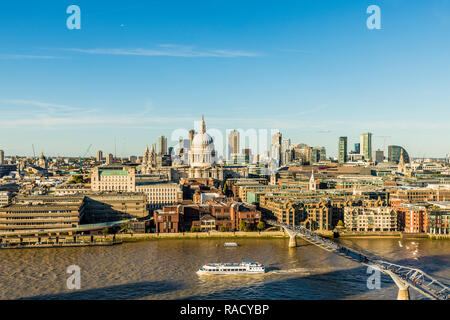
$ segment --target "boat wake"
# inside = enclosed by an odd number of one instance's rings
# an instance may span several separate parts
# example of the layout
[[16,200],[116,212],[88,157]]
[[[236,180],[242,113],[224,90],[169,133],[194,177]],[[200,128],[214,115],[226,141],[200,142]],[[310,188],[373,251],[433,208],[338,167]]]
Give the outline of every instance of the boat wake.
[[288,274],[294,274],[298,273],[303,274],[311,274],[312,272],[312,270],[305,268],[294,268],[290,269],[273,270],[266,272],[266,275],[271,275]]

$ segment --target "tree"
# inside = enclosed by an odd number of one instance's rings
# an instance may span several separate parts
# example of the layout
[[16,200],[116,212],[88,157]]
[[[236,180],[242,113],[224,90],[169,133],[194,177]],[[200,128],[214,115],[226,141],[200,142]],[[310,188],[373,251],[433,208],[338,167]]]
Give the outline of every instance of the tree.
[[109,232],[109,228],[105,227],[107,228],[102,229],[101,231],[104,236],[106,236]]
[[264,222],[265,221],[260,221],[257,225],[257,229],[260,231],[264,230],[266,226]]
[[227,230],[228,229],[224,226],[219,226],[219,227],[218,231],[222,232],[226,232]]
[[248,227],[247,223],[243,220],[242,219],[239,223],[239,230],[242,231],[248,231]]
[[120,228],[119,233],[131,233],[132,231],[131,224],[127,222],[120,224]]
[[192,232],[200,232],[201,231],[200,227],[194,226],[192,226],[190,230]]
[[82,175],[74,175],[70,181],[67,182],[70,184],[75,184],[84,183],[86,182]]

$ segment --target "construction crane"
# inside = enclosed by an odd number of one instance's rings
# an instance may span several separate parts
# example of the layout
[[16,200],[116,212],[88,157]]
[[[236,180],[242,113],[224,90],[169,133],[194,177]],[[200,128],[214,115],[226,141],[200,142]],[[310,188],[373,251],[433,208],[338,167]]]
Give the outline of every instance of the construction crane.
[[90,144],[88,148],[82,157],[81,155],[80,158],[80,168],[82,172],[83,166],[83,157],[84,159],[90,150],[92,146],[92,144]]
[[388,138],[391,138],[391,136],[374,136],[378,138],[382,138],[384,139],[383,148],[383,152],[386,152],[386,142]]

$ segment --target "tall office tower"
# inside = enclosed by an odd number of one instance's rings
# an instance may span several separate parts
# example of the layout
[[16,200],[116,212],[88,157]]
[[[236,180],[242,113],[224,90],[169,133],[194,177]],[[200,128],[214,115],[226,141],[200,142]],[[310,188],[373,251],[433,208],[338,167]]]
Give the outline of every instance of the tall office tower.
[[410,162],[410,160],[409,156],[407,152],[403,147],[395,145],[391,145],[389,146],[388,147],[388,161],[397,164],[399,163],[400,158],[402,150],[403,150],[403,155],[405,164]]
[[271,156],[277,166],[278,167],[281,163],[281,149],[282,135],[279,131],[278,133],[273,134],[271,138]]
[[106,158],[106,164],[109,165],[113,164],[114,162],[114,158],[113,154],[108,154],[108,156]]
[[313,147],[311,150],[311,164],[316,163],[320,161],[320,149],[317,147]]
[[96,161],[100,163],[101,162],[103,161],[103,153],[100,149],[97,153]]
[[372,133],[368,132],[366,133],[362,133],[360,136],[360,153],[363,155],[365,160],[368,161],[372,160]]
[[320,152],[320,159],[318,160],[323,161],[327,160],[326,153],[326,148],[324,147],[318,147]]
[[158,155],[166,155],[167,153],[167,138],[164,136],[160,136],[158,140],[159,149],[158,150]]
[[252,159],[252,155],[251,150],[250,148],[244,148],[242,151],[244,158],[243,156],[244,163],[249,164],[247,163],[251,163]]
[[238,154],[240,149],[239,148],[239,131],[235,130],[234,130],[230,132],[228,136],[228,159],[231,160],[231,155],[234,154]]
[[355,154],[360,154],[360,143],[355,143],[354,148],[355,148],[354,151]]
[[4,151],[2,150],[0,150],[0,165],[3,165],[5,163],[4,160]]
[[325,147],[319,146],[315,146],[317,147],[312,147],[311,152],[310,163],[316,163],[320,161],[325,161],[326,159],[326,151]]
[[292,161],[300,162],[303,165],[311,163],[311,159],[312,149],[311,147],[303,143],[302,143],[295,145],[292,149]]
[[286,164],[290,161],[289,156],[289,149],[291,144],[291,140],[289,139],[282,139],[281,146],[281,164],[284,165]]
[[338,161],[339,163],[343,163],[347,162],[347,137],[341,137],[339,138],[338,153]]
[[384,161],[384,151],[382,150],[378,150],[374,151],[374,159],[376,163],[379,163]]

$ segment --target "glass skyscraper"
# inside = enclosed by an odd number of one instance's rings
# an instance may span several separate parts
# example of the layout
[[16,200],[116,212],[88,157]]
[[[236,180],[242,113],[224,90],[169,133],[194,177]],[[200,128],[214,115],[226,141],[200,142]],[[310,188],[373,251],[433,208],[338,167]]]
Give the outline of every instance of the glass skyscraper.
[[411,161],[407,152],[403,147],[395,145],[391,145],[389,146],[388,147],[388,161],[391,162],[398,164],[400,159],[401,153],[402,149],[403,151],[403,155],[405,163],[409,163]]
[[368,161],[372,160],[372,133],[368,132],[366,133],[362,133],[360,136],[360,148],[361,148],[360,152],[364,157],[365,160]]
[[347,137],[341,137],[339,138],[338,155],[338,161],[339,163],[343,163],[347,162]]

